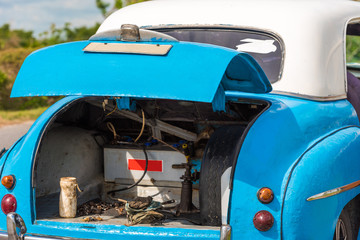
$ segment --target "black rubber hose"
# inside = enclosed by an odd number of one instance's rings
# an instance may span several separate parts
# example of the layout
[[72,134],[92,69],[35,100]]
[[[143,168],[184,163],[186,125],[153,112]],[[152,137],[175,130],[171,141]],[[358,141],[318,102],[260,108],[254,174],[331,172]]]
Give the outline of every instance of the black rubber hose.
[[143,150],[145,157],[146,162],[145,169],[143,173],[143,174],[138,181],[131,185],[124,188],[119,189],[115,190],[113,190],[106,193],[108,194],[114,194],[112,193],[128,190],[138,185],[142,180],[146,174],[147,173],[148,165],[148,156],[144,145],[142,149]]

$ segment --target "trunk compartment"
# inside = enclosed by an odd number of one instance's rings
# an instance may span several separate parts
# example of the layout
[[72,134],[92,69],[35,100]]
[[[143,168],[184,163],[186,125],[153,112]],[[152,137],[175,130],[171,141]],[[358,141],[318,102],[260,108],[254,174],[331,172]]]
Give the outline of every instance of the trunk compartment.
[[[216,193],[213,199],[201,199],[201,194],[209,187],[203,179],[210,177],[201,175],[202,162],[212,149],[207,145],[213,133],[218,129],[230,126],[243,126],[244,130],[254,118],[262,112],[268,103],[251,100],[226,101],[226,112],[214,112],[211,103],[170,100],[132,99],[134,111],[120,110],[116,100],[103,97],[88,97],[75,101],[57,115],[46,128],[36,156],[33,177],[33,185],[36,196],[36,223],[56,222],[60,224],[73,223],[104,225],[157,227],[214,230],[220,230],[219,221],[207,221],[201,212],[204,207],[200,205],[205,203],[221,205],[221,193]],[[129,202],[139,197],[150,197],[154,201],[167,204],[155,212],[163,214],[163,219],[139,223],[128,221],[135,219],[128,216],[122,200]],[[78,192],[78,209],[76,218],[60,218],[59,213],[59,200],[60,188],[59,181],[61,177],[75,177],[82,192]],[[224,157],[237,155],[239,153],[224,153]],[[185,178],[191,178],[190,185],[183,183]],[[215,213],[212,217],[221,219],[220,215]],[[242,138],[243,132],[238,132],[238,138]],[[187,167],[190,171],[186,176],[185,172]],[[113,190],[129,188],[118,192]],[[192,190],[186,191],[189,185]],[[144,176],[147,161],[147,171]],[[145,120],[143,128],[143,115]],[[185,208],[190,212],[184,212]]]

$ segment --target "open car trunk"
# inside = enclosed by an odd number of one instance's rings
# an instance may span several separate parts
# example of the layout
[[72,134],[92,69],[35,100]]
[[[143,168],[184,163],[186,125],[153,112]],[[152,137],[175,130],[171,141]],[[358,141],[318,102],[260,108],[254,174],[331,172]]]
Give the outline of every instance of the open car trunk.
[[[47,221],[115,225],[125,225],[164,226],[180,228],[217,228],[221,223],[221,213],[215,209],[209,211],[208,206],[221,207],[220,179],[224,171],[236,162],[245,128],[267,105],[263,102],[251,101],[237,102],[227,101],[226,112],[214,112],[210,103],[168,100],[136,100],[136,107],[131,111],[118,109],[116,99],[96,97],[78,99],[61,111],[50,123],[44,133],[36,158],[33,178],[36,195],[36,221]],[[82,192],[78,193],[78,202],[76,218],[60,218],[59,213],[59,203],[60,189],[59,180],[63,177],[75,177]],[[147,198],[151,197],[153,201],[165,204],[153,210],[163,216],[153,216],[143,221],[128,212],[124,205],[124,201],[131,202],[139,197]],[[183,183],[187,176],[191,178],[190,184],[192,188],[186,193],[187,185]],[[191,176],[185,174],[187,165],[191,167]],[[139,181],[146,168],[146,152],[148,164],[143,180]]]
[[[261,68],[250,55],[221,47],[205,44],[171,41],[159,41],[139,43],[97,39],[93,41],[84,41],[57,45],[33,53],[25,61],[18,75],[11,93],[11,97],[77,95],[83,96],[60,111],[51,121],[45,130],[35,157],[32,183],[35,190],[36,214],[37,223],[61,222],[72,223],[68,229],[79,223],[111,226],[136,225],[157,225],[176,228],[206,229],[217,228],[226,222],[229,197],[230,171],[237,159],[246,127],[266,107],[266,103],[252,100],[227,99],[225,91],[264,93],[271,91],[271,85]],[[63,177],[75,177],[81,190],[78,194],[76,217],[64,218],[59,217],[59,180]]]

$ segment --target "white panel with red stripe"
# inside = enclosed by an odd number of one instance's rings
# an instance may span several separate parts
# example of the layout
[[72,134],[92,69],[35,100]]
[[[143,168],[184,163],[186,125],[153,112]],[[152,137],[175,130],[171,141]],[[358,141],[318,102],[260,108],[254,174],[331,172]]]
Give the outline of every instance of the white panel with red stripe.
[[[104,148],[104,163],[105,181],[109,182],[126,183],[137,181],[142,175],[146,164],[144,152],[140,149],[120,148]],[[186,159],[184,155],[178,152],[166,149],[152,149],[150,148],[146,150],[148,157],[148,170],[142,182],[144,184],[151,182],[151,185],[158,181],[181,182],[180,177],[184,174],[184,169],[176,169],[172,168],[172,164],[177,164],[186,163]]]

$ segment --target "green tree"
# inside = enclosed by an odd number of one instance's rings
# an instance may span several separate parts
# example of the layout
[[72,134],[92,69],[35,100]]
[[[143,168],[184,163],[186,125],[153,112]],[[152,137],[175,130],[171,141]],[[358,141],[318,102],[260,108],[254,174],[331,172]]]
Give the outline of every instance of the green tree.
[[14,31],[13,29],[12,34],[18,38],[17,46],[26,48],[31,47],[35,47],[37,43],[35,38],[33,36],[33,31],[15,30]]
[[9,48],[26,47],[32,47],[36,44],[36,40],[33,36],[33,32],[31,31],[19,30],[11,30],[9,24],[5,24],[0,27],[0,50],[3,49]]
[[96,0],[96,5],[97,7],[101,12],[103,16],[106,16],[106,13],[108,12],[107,8],[111,5],[108,3],[103,2],[105,1],[100,0]]
[[0,27],[0,49],[4,49],[5,46],[8,39],[9,39],[10,35],[10,25],[8,24],[4,24],[4,25]]
[[6,74],[1,71],[0,72],[0,105],[0,109],[4,109],[4,107],[2,103],[6,102],[9,96],[7,87],[9,83],[9,80]]
[[149,0],[125,0],[126,2],[126,6],[129,5],[131,5],[137,3],[148,1]]
[[346,58],[347,62],[358,63],[360,63],[360,36],[347,36],[346,39]]
[[76,41],[89,39],[96,31],[99,28],[100,24],[98,23],[94,24],[93,26],[89,27],[84,26],[75,28],[71,28],[71,24],[70,23],[66,23],[63,29],[65,36],[65,41]]
[[119,9],[123,7],[123,3],[122,0],[115,0],[114,8]]
[[96,5],[104,17],[106,17],[110,15],[110,14],[118,9],[123,8],[121,7],[137,3],[148,1],[149,0],[114,0],[114,2],[112,8],[109,8],[111,4],[109,3],[105,3],[104,1],[100,0],[96,0]]

